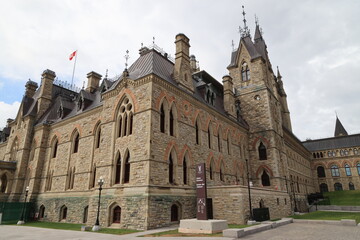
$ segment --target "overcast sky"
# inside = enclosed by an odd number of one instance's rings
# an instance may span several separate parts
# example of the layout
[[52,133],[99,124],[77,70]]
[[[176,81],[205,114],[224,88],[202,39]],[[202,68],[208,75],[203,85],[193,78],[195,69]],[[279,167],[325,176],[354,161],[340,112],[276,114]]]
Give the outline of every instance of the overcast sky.
[[219,80],[228,72],[226,68],[230,61],[232,39],[237,47],[239,40],[238,26],[242,24],[241,5],[245,5],[246,16],[253,35],[254,31],[254,14],[258,16],[260,24],[263,30],[273,68],[279,67],[282,74],[292,120],[293,132],[302,140],[309,138],[314,139],[334,136],[335,110],[349,134],[360,133],[360,103],[358,99],[360,88],[360,1],[356,0],[331,1],[263,0],[240,1],[190,0],[173,1],[167,0],[140,0],[64,1],[29,0],[17,1],[0,0],[0,128],[6,126],[6,118],[14,118],[25,89],[24,85],[29,78],[40,85],[41,73],[46,69],[52,69],[60,80],[71,82],[73,62],[68,59],[70,53],[78,49],[78,55],[74,81],[81,88],[88,72],[95,71],[103,75],[109,68],[109,78],[123,72],[125,61],[124,57],[126,50],[130,51],[130,64],[138,58],[138,51],[142,43],[149,46],[155,36],[155,43],[173,56],[175,49],[174,40],[177,33],[185,33],[190,39],[191,48],[190,52],[195,55],[200,64],[200,69],[205,70]]

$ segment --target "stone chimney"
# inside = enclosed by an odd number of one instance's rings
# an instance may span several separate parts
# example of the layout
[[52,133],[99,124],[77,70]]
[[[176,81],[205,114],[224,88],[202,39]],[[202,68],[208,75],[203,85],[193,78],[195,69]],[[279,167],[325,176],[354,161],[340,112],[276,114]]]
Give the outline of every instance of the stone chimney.
[[35,92],[38,87],[38,84],[36,82],[32,81],[29,79],[26,84],[25,87],[26,88],[25,95],[30,98],[32,98],[34,96]]
[[224,77],[223,75],[223,82],[224,100],[224,108],[227,113],[231,116],[235,118],[237,117],[236,115],[235,102],[235,98],[233,90],[233,83],[232,79],[229,75],[225,75]]
[[56,77],[56,73],[48,69],[43,72],[42,77],[40,89],[40,93],[38,101],[38,107],[37,105],[38,110],[37,119],[41,117],[48,108],[50,106],[52,99],[52,92],[54,78]]
[[175,42],[176,46],[175,61],[174,71],[173,76],[176,81],[179,85],[179,86],[193,94],[194,88],[192,80],[192,72],[190,64],[189,51],[190,46],[189,42],[189,38],[184,35],[185,34],[179,33],[181,34],[176,35],[176,39]]
[[102,76],[102,75],[99,74],[93,71],[87,74],[88,81],[86,91],[92,93],[99,87],[99,83]]
[[195,55],[191,55],[190,58],[190,64],[192,72],[194,72],[198,71],[197,63]]

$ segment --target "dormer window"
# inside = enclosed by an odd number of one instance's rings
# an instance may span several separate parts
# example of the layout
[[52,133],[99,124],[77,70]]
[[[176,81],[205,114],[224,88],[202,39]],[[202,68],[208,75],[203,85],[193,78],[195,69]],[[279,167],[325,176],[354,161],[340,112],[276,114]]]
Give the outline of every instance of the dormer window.
[[242,81],[249,81],[250,79],[250,71],[248,66],[246,62],[245,61],[242,65],[241,71],[242,75]]
[[84,102],[82,97],[80,97],[78,101],[78,106],[77,104],[78,110],[81,110],[83,107],[83,102]]
[[213,107],[215,104],[216,95],[209,87],[206,92],[205,98],[206,102],[212,105]]

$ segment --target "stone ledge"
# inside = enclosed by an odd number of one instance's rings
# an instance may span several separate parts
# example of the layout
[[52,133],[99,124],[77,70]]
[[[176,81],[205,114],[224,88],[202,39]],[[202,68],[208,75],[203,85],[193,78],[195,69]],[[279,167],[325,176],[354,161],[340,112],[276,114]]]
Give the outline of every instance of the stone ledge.
[[298,219],[293,219],[293,222],[298,223],[315,224],[321,224],[334,225],[351,226],[357,226],[356,222],[357,221],[353,219],[349,219],[333,220],[316,220]]
[[180,220],[180,225],[178,231],[181,233],[204,233],[209,234],[222,232],[223,230],[228,228],[228,225],[226,220],[213,220],[215,219],[207,220],[187,219],[182,219],[184,220]]

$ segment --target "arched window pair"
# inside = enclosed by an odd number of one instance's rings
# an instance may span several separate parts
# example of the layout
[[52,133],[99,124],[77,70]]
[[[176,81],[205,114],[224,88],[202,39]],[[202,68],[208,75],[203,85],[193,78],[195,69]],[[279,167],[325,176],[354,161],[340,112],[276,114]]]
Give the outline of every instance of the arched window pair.
[[245,61],[242,65],[241,71],[242,77],[242,81],[249,81],[250,79],[250,71],[248,66],[246,62]]
[[[127,183],[129,183],[130,179],[130,153],[127,151],[125,155],[125,160],[126,161],[122,162],[121,157],[119,151],[117,154],[115,162],[114,180],[114,184]],[[124,171],[121,170],[124,169]]]
[[[211,180],[215,180],[215,164],[213,159],[211,159],[209,169],[209,179]],[[222,162],[221,160],[219,172],[219,178],[221,182],[225,181],[225,168],[223,160]]]
[[125,97],[121,103],[118,111],[117,122],[117,137],[122,137],[131,135],[133,131],[133,105],[130,101],[129,98]]
[[171,136],[176,136],[177,123],[176,118],[177,120],[177,112],[175,104],[172,104],[172,106],[170,108],[166,100],[164,100],[160,107],[160,132],[169,134]]

